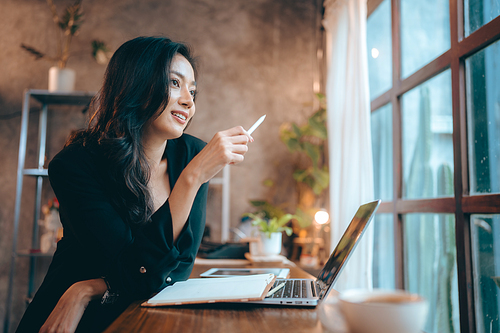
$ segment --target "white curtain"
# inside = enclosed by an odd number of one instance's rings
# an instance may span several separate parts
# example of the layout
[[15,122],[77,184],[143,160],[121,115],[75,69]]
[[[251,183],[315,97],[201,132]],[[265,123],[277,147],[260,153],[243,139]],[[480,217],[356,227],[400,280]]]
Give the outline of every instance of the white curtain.
[[[323,24],[327,33],[327,48],[328,70],[326,90],[329,146],[330,189],[331,245],[333,251],[360,204],[373,201],[373,168],[371,142],[370,111],[366,41],[366,19],[367,13],[366,0],[325,0],[325,16]],[[373,225],[371,225],[365,233],[335,285],[335,289],[341,291],[353,288],[372,288]]]

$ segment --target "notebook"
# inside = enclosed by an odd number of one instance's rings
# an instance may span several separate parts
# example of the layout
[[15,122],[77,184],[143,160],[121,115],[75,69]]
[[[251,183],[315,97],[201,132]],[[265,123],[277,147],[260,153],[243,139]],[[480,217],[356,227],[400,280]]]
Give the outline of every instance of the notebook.
[[165,288],[153,297],[142,303],[142,306],[151,307],[171,305],[191,304],[225,302],[242,302],[254,300],[262,300],[267,294],[276,279],[274,274],[266,273],[268,274],[261,274],[233,277],[209,278],[211,279],[203,278],[189,279],[185,281],[177,282],[173,285]]
[[342,270],[362,236],[372,218],[380,203],[380,199],[360,206],[329,259],[315,280],[309,279],[276,279],[272,287],[268,296],[262,300],[250,301],[250,303],[283,305],[290,306],[316,306],[327,297]]

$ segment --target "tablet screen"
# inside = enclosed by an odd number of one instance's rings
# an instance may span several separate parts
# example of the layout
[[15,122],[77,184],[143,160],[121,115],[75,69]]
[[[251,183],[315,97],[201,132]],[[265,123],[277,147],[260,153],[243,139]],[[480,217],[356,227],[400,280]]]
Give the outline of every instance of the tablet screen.
[[284,278],[288,277],[289,273],[289,269],[285,268],[212,268],[205,272],[200,275],[202,277],[221,277],[240,276],[260,274],[272,274],[276,275],[276,277],[280,278]]

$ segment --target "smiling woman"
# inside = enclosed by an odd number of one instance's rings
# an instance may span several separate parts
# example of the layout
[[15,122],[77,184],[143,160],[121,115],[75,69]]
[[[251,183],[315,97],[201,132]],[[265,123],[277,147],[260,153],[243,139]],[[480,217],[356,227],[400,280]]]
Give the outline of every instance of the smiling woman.
[[226,165],[242,162],[252,137],[240,126],[217,133],[208,144],[183,132],[195,113],[196,75],[194,63],[189,50],[186,46],[161,37],[140,37],[125,43],[115,52],[107,68],[104,83],[94,102],[95,112],[87,129],[75,133],[49,164],[49,178],[60,205],[60,215],[65,235],[59,242],[47,275],[20,323],[17,332],[99,332],[106,328],[133,300],[147,298],[161,289],[178,281],[186,280],[190,274],[204,229],[208,181]]

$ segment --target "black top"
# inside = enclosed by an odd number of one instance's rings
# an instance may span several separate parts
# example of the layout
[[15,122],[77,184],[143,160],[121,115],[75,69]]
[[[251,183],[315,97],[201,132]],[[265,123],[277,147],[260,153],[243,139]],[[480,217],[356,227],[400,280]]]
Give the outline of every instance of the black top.
[[[79,325],[78,330],[97,332],[104,329],[134,300],[147,298],[168,285],[189,278],[200,243],[205,223],[208,182],[202,185],[197,193],[187,222],[174,244],[173,239],[172,221],[168,199],[153,215],[150,223],[140,226],[126,222],[125,208],[117,207],[111,199],[117,190],[109,181],[108,167],[105,159],[94,149],[78,144],[73,144],[63,149],[49,164],[49,179],[60,205],[59,212],[65,235],[59,242],[47,275],[24,315],[18,328],[18,332],[38,332],[64,292],[75,282],[106,276],[112,290],[120,294],[118,302],[112,305],[101,306],[98,301],[91,301]],[[165,152],[170,184],[172,189],[182,171],[196,154],[204,147],[205,142],[184,133],[180,138],[168,141]]]

